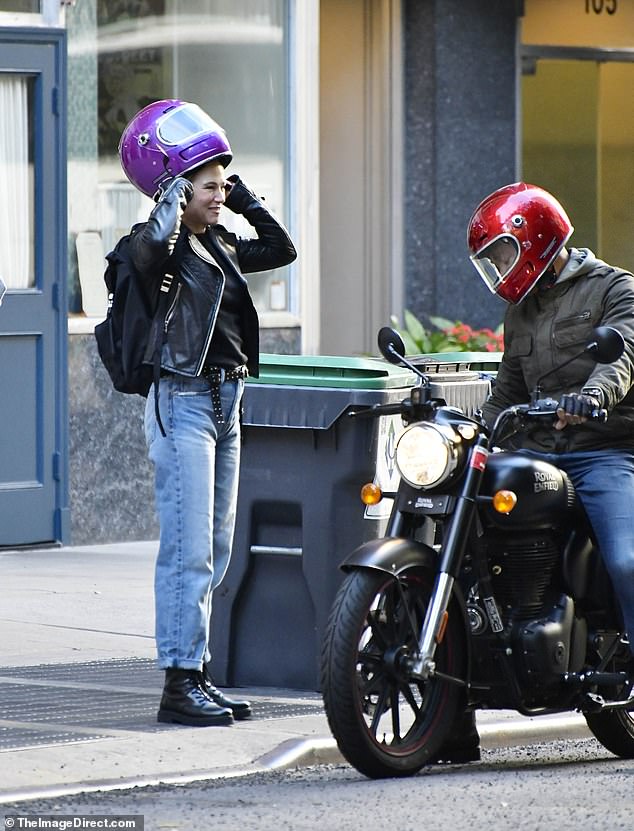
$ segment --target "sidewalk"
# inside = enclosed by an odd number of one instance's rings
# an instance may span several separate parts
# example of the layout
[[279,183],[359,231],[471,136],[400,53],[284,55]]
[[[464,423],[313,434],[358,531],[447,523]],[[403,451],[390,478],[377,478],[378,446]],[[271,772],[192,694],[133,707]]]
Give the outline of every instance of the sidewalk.
[[[225,727],[189,728],[156,723],[156,712],[164,674],[155,668],[153,630],[153,563],[157,543],[146,542],[84,547],[0,552],[0,804],[31,798],[149,784],[241,775],[269,768],[342,761],[328,728],[319,693],[269,688],[251,688],[238,691],[254,703],[254,718]],[[576,715],[527,719],[511,713],[487,712],[477,714],[483,748],[590,735],[582,718]]]

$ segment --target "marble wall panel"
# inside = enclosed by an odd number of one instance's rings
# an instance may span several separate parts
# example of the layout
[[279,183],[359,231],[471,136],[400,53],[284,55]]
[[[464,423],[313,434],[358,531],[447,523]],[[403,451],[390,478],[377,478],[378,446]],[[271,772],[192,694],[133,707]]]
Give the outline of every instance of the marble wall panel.
[[[71,527],[71,545],[85,545],[159,538],[159,531],[154,509],[153,470],[147,458],[143,430],[145,399],[135,395],[124,395],[115,391],[97,353],[93,334],[74,334],[69,337],[68,352],[69,382],[69,464]],[[299,329],[290,328],[277,330],[267,329],[261,332],[261,351],[279,354],[295,354],[299,352]]]
[[480,326],[496,326],[502,319],[505,305],[485,289],[469,261],[466,243],[466,229],[471,213],[481,199],[494,189],[517,179],[517,26],[519,3],[501,0],[403,0],[405,137],[405,305],[426,322],[428,315],[438,315]]

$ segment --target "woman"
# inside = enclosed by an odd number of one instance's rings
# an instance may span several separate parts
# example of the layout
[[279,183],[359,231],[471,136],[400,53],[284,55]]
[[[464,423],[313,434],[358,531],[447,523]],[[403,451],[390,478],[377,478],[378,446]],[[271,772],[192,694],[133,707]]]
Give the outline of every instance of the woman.
[[[162,350],[158,422],[151,390],[145,412],[145,432],[151,460],[155,469],[155,496],[160,525],[160,544],[155,573],[156,637],[159,666],[167,672],[157,720],[192,725],[226,724],[251,715],[250,702],[230,699],[214,686],[206,666],[210,659],[208,644],[212,594],[228,568],[235,523],[240,451],[240,410],[245,376],[258,376],[258,317],[243,274],[284,266],[294,260],[297,253],[284,227],[236,175],[226,178],[225,169],[233,157],[224,131],[196,105],[176,100],[152,103],[134,117],[122,135],[119,151],[124,172],[135,186],[158,201],[146,223],[133,227],[129,245],[131,260],[153,298],[167,273],[174,276]],[[255,228],[256,239],[241,239],[219,224],[221,205],[241,215]]]

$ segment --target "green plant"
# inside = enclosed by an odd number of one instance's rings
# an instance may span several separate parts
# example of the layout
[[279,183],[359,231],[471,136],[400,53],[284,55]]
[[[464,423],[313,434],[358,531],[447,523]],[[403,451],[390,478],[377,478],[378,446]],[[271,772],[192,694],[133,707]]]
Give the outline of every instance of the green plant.
[[504,348],[503,341],[503,327],[502,323],[495,331],[489,328],[476,329],[460,321],[451,321],[442,317],[430,316],[429,320],[434,329],[425,328],[419,319],[410,310],[405,310],[403,327],[394,315],[390,320],[403,339],[406,349],[406,354],[424,354],[442,352],[476,352],[480,351],[493,352],[502,352]]

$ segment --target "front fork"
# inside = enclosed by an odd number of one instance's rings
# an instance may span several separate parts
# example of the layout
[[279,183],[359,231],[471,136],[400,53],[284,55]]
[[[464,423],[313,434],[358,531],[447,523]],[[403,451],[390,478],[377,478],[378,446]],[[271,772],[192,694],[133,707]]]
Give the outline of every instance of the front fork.
[[461,570],[464,553],[476,507],[476,501],[488,456],[488,439],[482,434],[472,448],[462,490],[456,501],[455,510],[447,528],[446,537],[441,547],[439,568],[436,577],[431,597],[419,638],[418,654],[413,659],[411,669],[412,676],[425,681],[436,672],[434,658],[437,645],[442,641],[448,617],[448,609],[455,581]]

